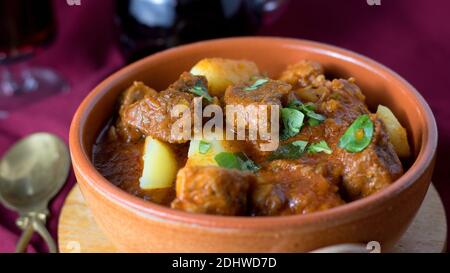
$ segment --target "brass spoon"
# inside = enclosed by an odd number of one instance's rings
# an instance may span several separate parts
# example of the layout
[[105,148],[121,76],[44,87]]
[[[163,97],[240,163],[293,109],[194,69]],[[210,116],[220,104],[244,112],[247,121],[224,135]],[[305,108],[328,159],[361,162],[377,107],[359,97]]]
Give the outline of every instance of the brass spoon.
[[70,163],[70,159],[68,149],[64,142],[57,137],[47,133],[35,133],[21,140],[8,151],[0,162],[0,200],[7,207],[18,212],[20,216],[16,223],[23,231],[16,248],[16,252],[24,252],[34,232],[37,231],[42,237],[47,244],[50,252],[53,253],[57,252],[56,244],[47,229],[45,225],[49,212],[47,207],[49,202],[59,191],[65,182],[69,173]]

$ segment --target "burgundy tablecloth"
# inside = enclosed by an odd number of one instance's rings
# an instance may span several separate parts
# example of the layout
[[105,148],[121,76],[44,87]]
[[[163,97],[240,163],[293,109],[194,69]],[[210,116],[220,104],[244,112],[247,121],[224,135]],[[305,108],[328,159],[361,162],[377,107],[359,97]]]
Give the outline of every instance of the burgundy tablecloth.
[[[450,209],[450,185],[447,180],[450,175],[450,94],[450,45],[450,2],[445,0],[428,1],[424,0],[381,0],[381,6],[370,6],[363,0],[294,0],[289,6],[282,17],[273,24],[264,27],[260,34],[302,38],[324,42],[347,48],[368,56],[392,68],[409,81],[419,90],[429,103],[434,112],[439,128],[439,146],[436,170],[433,180],[443,199],[448,213]],[[113,19],[113,1],[103,0],[90,1],[82,0],[82,6],[70,7],[62,0],[56,2],[60,32],[56,42],[33,61],[38,64],[50,66],[62,73],[71,85],[71,91],[24,106],[12,113],[7,120],[0,120],[0,154],[4,153],[8,147],[20,138],[32,132],[45,131],[55,133],[67,141],[70,121],[74,112],[81,101],[97,83],[124,64],[116,44]],[[17,215],[0,205],[0,252],[12,252],[20,232],[15,225]],[[66,195],[76,181],[72,173],[66,185],[51,205],[52,216],[49,222],[51,232],[56,238],[58,214]],[[45,251],[43,244],[39,238],[33,238],[31,251]]]

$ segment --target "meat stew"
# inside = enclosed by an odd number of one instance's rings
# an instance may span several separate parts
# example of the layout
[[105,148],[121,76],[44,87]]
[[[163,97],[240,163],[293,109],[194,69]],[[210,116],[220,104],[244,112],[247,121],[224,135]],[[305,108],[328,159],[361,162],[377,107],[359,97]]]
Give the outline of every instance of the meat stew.
[[[234,216],[268,216],[302,214],[329,209],[370,195],[387,187],[402,175],[404,171],[400,158],[407,159],[410,154],[406,131],[387,107],[379,107],[376,113],[371,112],[365,102],[365,97],[353,78],[345,79],[327,79],[321,63],[305,60],[289,66],[276,78],[272,79],[259,72],[257,65],[249,61],[231,60],[213,58],[203,60],[196,64],[191,71],[182,73],[179,79],[165,90],[158,92],[141,82],[134,82],[118,99],[117,110],[98,139],[93,151],[93,162],[98,171],[115,185],[128,192],[145,200],[187,212]],[[278,126],[279,143],[275,149],[268,151],[261,148],[266,139],[252,139],[246,135],[244,139],[223,139],[207,138],[205,134],[199,139],[185,139],[174,136],[174,128],[179,128],[178,119],[171,114],[174,107],[181,105],[188,113],[188,129],[194,128],[196,102],[199,97],[204,111],[209,104],[224,109],[228,106],[239,104],[245,106],[268,107],[269,119],[274,112],[278,114],[277,124],[266,124],[272,131]],[[244,115],[246,133],[253,121],[251,115]],[[231,119],[233,134],[240,119]],[[204,116],[199,119],[202,126],[209,122]],[[221,121],[228,122],[226,113]]]

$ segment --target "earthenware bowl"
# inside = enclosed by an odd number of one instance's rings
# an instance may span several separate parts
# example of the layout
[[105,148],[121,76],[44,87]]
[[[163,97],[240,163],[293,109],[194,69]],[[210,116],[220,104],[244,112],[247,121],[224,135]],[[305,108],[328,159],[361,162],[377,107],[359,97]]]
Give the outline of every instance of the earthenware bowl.
[[[387,251],[402,235],[412,220],[421,204],[429,185],[434,163],[437,141],[437,129],[432,112],[418,91],[397,74],[379,63],[358,54],[332,46],[308,41],[290,39],[253,37],[255,38],[235,38],[207,41],[174,48],[145,58],[118,71],[98,85],[84,100],[74,116],[70,132],[70,147],[75,173],[84,197],[99,226],[120,251],[141,252],[296,252],[313,250],[322,247],[342,243],[363,243],[371,241],[379,241],[383,251]],[[366,96],[369,106],[373,108],[380,104],[390,107],[407,129],[415,156],[411,166],[401,178],[387,188],[366,198],[326,211],[303,215],[272,217],[227,217],[187,213],[144,201],[119,189],[104,178],[94,167],[91,160],[92,148],[99,133],[111,116],[118,95],[134,81],[139,80],[158,90],[165,89],[181,72],[186,71],[199,60],[206,57],[218,57],[253,60],[271,76],[275,76],[286,66],[304,58],[319,61],[324,65],[328,74],[338,77],[354,77]]]

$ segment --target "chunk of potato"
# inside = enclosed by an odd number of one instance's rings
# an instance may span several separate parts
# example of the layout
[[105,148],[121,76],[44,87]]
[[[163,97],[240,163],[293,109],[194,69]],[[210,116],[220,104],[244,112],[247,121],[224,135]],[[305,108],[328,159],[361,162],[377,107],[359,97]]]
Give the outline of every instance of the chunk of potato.
[[175,180],[178,168],[177,167],[177,163],[175,155],[171,148],[168,144],[152,138],[148,136],[145,141],[144,153],[143,157],[144,165],[142,176],[140,179],[140,187],[146,190],[163,188],[167,188],[172,186]]
[[408,142],[406,129],[402,126],[390,109],[382,105],[379,105],[376,114],[379,119],[383,121],[391,142],[393,145],[396,152],[398,156],[404,158],[409,157],[411,153],[409,144]]
[[[191,140],[188,153],[188,159],[185,167],[200,166],[219,166],[215,160],[216,155],[222,152],[232,152],[236,151],[236,147],[234,147],[230,141],[224,140],[219,140],[219,138],[210,137],[206,136],[201,140]],[[200,146],[203,141],[204,145],[209,146],[209,149],[205,152],[206,151],[201,152]]]
[[248,81],[254,76],[260,75],[257,65],[253,62],[244,60],[237,60],[217,58],[206,58],[198,62],[190,71],[194,75],[201,75],[207,77],[209,91],[212,96],[222,96],[228,86]]

